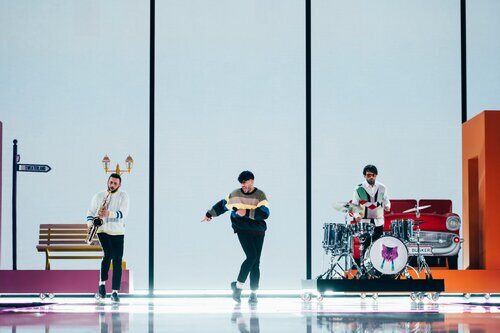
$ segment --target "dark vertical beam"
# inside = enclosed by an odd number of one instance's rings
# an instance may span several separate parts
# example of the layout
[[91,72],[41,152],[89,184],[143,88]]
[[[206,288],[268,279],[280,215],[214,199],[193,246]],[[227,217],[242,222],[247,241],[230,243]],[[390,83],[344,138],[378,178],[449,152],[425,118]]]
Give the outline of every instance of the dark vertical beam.
[[311,160],[312,156],[311,133],[311,0],[306,0],[305,3],[306,6],[305,11],[306,16],[305,20],[306,40],[306,106],[306,278],[311,280],[311,271],[312,249],[311,245],[312,237],[311,229],[312,225],[312,185],[311,187],[312,179]]
[[461,40],[461,97],[462,123],[464,123],[468,120],[467,117],[467,77],[466,46],[466,0],[460,0],[460,18]]
[[16,138],[13,142],[13,167],[12,190],[12,262],[13,270],[17,270],[17,187],[18,151],[17,141]]
[[155,93],[155,0],[150,0],[150,71],[149,94],[149,270],[149,280],[148,287],[150,295],[153,295],[154,287],[154,206],[154,182],[155,178],[154,169],[155,164],[154,155],[155,122],[155,99],[154,101]]

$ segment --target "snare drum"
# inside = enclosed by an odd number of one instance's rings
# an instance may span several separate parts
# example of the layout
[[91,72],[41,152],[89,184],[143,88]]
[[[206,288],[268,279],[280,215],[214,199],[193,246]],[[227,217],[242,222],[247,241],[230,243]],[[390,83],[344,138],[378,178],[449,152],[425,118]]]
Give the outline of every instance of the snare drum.
[[404,242],[409,242],[413,240],[413,225],[414,221],[410,219],[404,219],[402,220],[392,220],[391,223],[391,235],[398,238]]
[[347,227],[343,224],[333,223],[325,223],[323,227],[324,233],[323,247],[327,252],[329,251],[333,254],[339,254],[347,248],[348,238],[348,231]]
[[381,277],[382,275],[393,276],[399,273],[405,268],[408,261],[408,250],[405,244],[398,238],[391,236],[383,236],[372,243],[365,253],[364,259],[363,263],[368,274],[373,277]]
[[374,232],[374,226],[372,223],[366,222],[361,222],[361,221],[349,225],[348,227],[350,232],[354,237],[358,237],[362,236],[366,237],[367,236],[372,236]]

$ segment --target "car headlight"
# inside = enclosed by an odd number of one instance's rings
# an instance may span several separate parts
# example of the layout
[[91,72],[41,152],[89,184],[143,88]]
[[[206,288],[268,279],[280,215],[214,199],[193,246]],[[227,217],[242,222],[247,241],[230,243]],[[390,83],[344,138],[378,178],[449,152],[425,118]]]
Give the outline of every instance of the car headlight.
[[447,229],[451,231],[455,231],[460,229],[461,221],[459,217],[454,215],[455,216],[449,216],[446,221],[446,225]]

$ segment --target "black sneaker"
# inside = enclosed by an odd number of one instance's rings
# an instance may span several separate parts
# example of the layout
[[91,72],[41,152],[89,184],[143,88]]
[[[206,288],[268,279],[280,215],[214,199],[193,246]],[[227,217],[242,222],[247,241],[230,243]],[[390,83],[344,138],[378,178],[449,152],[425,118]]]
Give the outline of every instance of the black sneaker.
[[106,298],[106,294],[105,285],[99,285],[98,292],[98,296],[99,298],[104,299]]
[[232,296],[233,300],[237,302],[237,303],[241,303],[241,295],[242,289],[237,288],[236,284],[237,284],[236,282],[232,282],[231,285],[232,292]]
[[256,305],[258,303],[257,294],[255,292],[251,292],[250,297],[249,295],[248,303],[251,305]]
[[111,301],[114,303],[119,303],[120,301],[120,299],[117,292],[113,292],[111,295]]

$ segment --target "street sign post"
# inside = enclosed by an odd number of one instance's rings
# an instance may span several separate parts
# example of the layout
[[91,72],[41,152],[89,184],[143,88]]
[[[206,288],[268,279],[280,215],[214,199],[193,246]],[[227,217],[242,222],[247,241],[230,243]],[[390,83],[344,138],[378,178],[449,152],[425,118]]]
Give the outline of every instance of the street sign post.
[[12,259],[13,266],[13,270],[17,270],[17,172],[25,172],[46,173],[50,171],[51,167],[47,165],[37,164],[20,164],[20,156],[17,151],[18,151],[17,140],[13,140],[13,171],[12,194],[12,233],[13,239],[12,244],[13,248],[12,250],[13,260]]
[[50,171],[51,169],[51,167],[47,165],[33,164],[17,164],[18,168],[17,172],[18,171],[23,172],[39,172],[46,173]]

